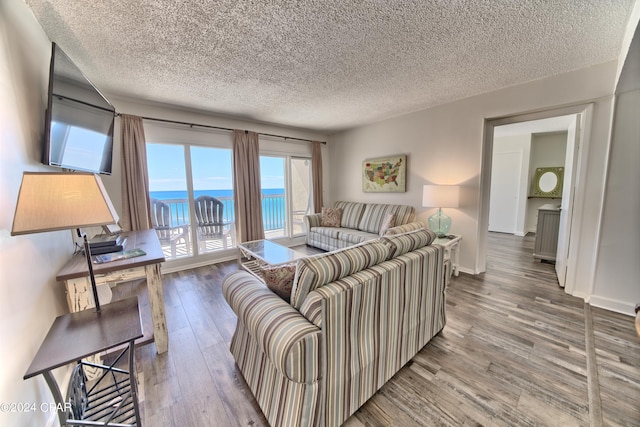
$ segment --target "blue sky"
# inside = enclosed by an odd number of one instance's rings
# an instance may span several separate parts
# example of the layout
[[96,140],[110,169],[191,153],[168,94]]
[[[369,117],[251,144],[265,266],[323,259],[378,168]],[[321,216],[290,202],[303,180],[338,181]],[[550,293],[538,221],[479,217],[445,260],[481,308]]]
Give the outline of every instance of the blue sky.
[[[150,184],[150,191],[186,191],[186,180],[185,151],[183,146],[166,144],[147,144],[147,153]],[[191,146],[191,153],[194,190],[232,189],[232,159],[231,150],[207,147]],[[284,188],[284,164],[282,158],[268,157],[261,157],[261,163],[262,188]]]

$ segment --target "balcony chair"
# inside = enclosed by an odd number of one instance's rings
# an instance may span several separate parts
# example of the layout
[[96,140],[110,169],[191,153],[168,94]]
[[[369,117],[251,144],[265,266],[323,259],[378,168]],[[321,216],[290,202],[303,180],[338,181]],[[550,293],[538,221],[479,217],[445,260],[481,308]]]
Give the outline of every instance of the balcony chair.
[[176,258],[177,252],[177,245],[181,240],[184,241],[187,252],[189,251],[189,235],[187,225],[172,225],[171,216],[171,210],[169,204],[158,199],[150,198],[150,204],[152,227],[156,230],[161,246],[170,245],[172,258]]
[[196,221],[198,245],[200,253],[204,253],[206,249],[206,242],[220,240],[224,249],[228,249],[228,236],[231,236],[231,243],[233,247],[235,237],[234,232],[233,222],[224,220],[224,204],[219,200],[210,196],[200,196],[194,200],[194,210]]

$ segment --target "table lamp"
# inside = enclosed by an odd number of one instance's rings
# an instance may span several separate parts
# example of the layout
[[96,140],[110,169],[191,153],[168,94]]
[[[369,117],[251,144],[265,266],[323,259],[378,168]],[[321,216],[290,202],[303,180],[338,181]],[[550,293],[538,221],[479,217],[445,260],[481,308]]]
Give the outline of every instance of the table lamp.
[[78,172],[68,173],[24,172],[18,197],[11,236],[76,228],[79,236],[84,239],[84,247],[94,299],[96,312],[101,311],[93,269],[90,248],[86,234],[79,229],[86,227],[114,224],[118,221],[118,216],[98,175]]
[[423,190],[423,196],[422,207],[437,207],[438,211],[428,219],[429,227],[438,237],[442,237],[446,236],[451,227],[452,222],[451,218],[442,212],[442,208],[457,208],[459,205],[459,193],[460,187],[452,185],[424,185]]

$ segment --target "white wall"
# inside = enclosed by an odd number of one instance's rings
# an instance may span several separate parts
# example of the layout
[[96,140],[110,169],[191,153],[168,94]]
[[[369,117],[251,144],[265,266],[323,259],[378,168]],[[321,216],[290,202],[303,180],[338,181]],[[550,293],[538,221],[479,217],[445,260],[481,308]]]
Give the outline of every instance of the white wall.
[[[63,285],[56,282],[55,276],[74,250],[70,231],[10,237],[17,196],[23,171],[56,170],[40,165],[40,160],[51,46],[50,42],[22,0],[2,0],[0,4],[0,207],[0,351],[0,402],[36,404],[35,412],[13,412],[0,411],[0,425],[7,426],[45,425],[55,420],[56,414],[40,410],[40,405],[52,403],[53,398],[42,376],[24,380],[22,378],[55,317],[67,311]],[[55,374],[61,379],[67,372],[62,369]]]
[[640,104],[640,29],[636,28],[635,33],[616,93],[617,95],[607,178],[600,243],[598,249],[598,258],[595,271],[596,275],[590,300],[590,304],[631,314],[634,304],[640,303]]
[[[602,189],[605,157],[609,132],[616,63],[612,61],[594,67],[508,88],[395,118],[333,135],[330,142],[331,176],[330,187],[332,200],[352,200],[410,204],[416,207],[420,219],[425,220],[432,213],[421,207],[421,186],[428,183],[462,185],[461,206],[458,210],[448,209],[447,214],[453,218],[452,233],[462,234],[461,271],[478,273],[484,270],[483,260],[479,258],[479,233],[487,233],[479,228],[480,208],[480,181],[483,150],[484,120],[547,109],[557,106],[590,102],[594,103],[588,159],[586,165],[583,225],[583,241],[588,251],[577,255],[591,261],[589,249],[594,247]],[[367,157],[381,156],[403,152],[408,155],[407,193],[394,194],[366,194],[361,191],[360,174],[361,161]],[[575,280],[581,283],[583,276]]]
[[616,114],[604,208],[601,238],[599,248],[599,256],[596,268],[596,276],[590,302],[594,305],[628,313],[636,303],[640,303],[640,89],[619,95],[616,102]]

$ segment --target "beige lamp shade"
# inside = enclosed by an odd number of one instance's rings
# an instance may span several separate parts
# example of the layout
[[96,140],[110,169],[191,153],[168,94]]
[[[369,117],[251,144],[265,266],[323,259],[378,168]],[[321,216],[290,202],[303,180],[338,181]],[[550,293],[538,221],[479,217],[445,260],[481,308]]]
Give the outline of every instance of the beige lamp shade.
[[423,190],[423,196],[422,207],[448,208],[455,208],[459,207],[459,195],[460,187],[453,185],[424,185]]
[[50,173],[24,172],[17,203],[11,235],[16,235],[96,226],[117,223],[118,216],[98,175],[87,173]]

